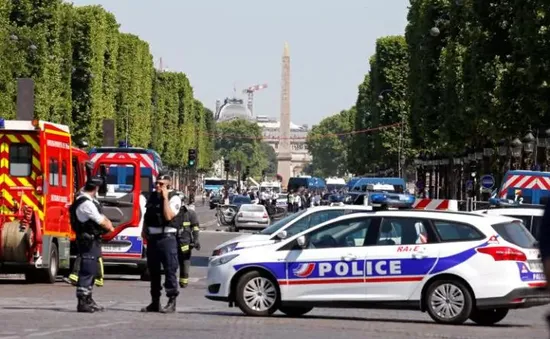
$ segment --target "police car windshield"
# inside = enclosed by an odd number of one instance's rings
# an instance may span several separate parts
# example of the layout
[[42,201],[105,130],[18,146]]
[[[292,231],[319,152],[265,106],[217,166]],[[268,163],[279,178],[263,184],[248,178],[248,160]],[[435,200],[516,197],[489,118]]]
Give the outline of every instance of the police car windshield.
[[306,212],[308,210],[301,210],[301,211],[291,214],[284,218],[274,223],[270,226],[259,232],[259,234],[270,235],[274,234],[276,232],[284,226],[300,216]]
[[530,232],[526,229],[522,223],[518,222],[512,222],[510,223],[501,223],[492,225],[493,229],[505,240],[523,248],[536,248],[536,240]]

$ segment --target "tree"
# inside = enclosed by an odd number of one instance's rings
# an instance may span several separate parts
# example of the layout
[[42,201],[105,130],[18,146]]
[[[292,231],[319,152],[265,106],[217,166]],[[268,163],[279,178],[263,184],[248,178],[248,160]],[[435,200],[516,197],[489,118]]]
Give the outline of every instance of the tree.
[[344,110],[337,114],[324,119],[317,125],[312,128],[307,137],[306,142],[307,147],[312,157],[312,170],[314,175],[323,177],[334,176],[344,176],[347,172],[347,168],[348,140],[349,136],[344,134],[350,132],[352,128],[350,117],[354,114],[351,110]]
[[229,160],[234,167],[240,161],[243,170],[246,166],[250,166],[251,176],[256,177],[260,176],[262,171],[268,168],[269,164],[266,155],[263,151],[261,139],[262,139],[262,133],[261,129],[256,123],[247,121],[243,119],[237,119],[225,122],[221,122],[216,125],[217,134],[216,145],[216,149],[223,158]]
[[61,0],[40,1],[32,0],[0,1],[0,108],[4,118],[15,118],[16,78],[29,77],[35,80],[35,117],[45,120],[68,125],[71,129],[74,140],[86,140],[92,146],[100,146],[102,139],[102,120],[107,119],[116,119],[116,138],[123,139],[128,135],[129,143],[134,146],[152,147],[160,153],[165,164],[174,168],[186,166],[188,148],[197,148],[201,151],[200,169],[205,170],[212,165],[214,144],[211,137],[215,128],[211,112],[205,109],[193,96],[193,89],[186,75],[180,72],[158,72],[154,69],[153,60],[148,43],[131,34],[121,33],[115,16],[99,6],[86,6],[76,7]]
[[267,173],[272,174],[276,174],[277,172],[277,168],[278,164],[277,155],[273,147],[267,143],[262,141],[261,146],[262,154],[264,154],[267,161],[267,166],[265,169]]

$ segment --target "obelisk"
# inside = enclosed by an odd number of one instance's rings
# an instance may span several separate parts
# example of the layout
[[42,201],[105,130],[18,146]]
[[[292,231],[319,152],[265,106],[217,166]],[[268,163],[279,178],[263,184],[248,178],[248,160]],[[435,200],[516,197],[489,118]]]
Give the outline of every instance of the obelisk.
[[280,120],[278,153],[277,157],[278,163],[278,167],[277,171],[279,175],[281,175],[283,180],[282,184],[285,188],[291,175],[291,161],[292,157],[291,154],[290,131],[290,56],[288,43],[285,43],[282,61],[281,97]]

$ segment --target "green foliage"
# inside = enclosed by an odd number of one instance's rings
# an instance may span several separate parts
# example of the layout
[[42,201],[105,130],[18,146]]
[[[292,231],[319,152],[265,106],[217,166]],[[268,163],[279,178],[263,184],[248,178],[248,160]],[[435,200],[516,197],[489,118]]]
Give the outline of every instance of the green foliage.
[[115,17],[100,6],[76,7],[60,0],[39,1],[35,0],[12,1],[4,0],[0,2],[0,108],[3,118],[15,118],[16,78],[31,77],[35,82],[35,116],[44,120],[70,125],[74,139],[86,140],[91,146],[100,146],[102,139],[102,120],[107,119],[116,119],[116,139],[123,140],[128,136],[130,145],[142,147],[154,147],[161,155],[165,164],[174,168],[186,166],[188,148],[196,148],[200,151],[199,168],[204,170],[211,167],[214,157],[214,143],[211,138],[215,128],[211,111],[204,108],[201,103],[193,98],[193,90],[185,73],[156,72],[148,43],[131,34],[121,33]]
[[243,170],[246,166],[250,166],[251,176],[256,177],[260,176],[262,171],[267,169],[269,165],[267,155],[265,152],[265,146],[262,147],[262,133],[261,129],[255,122],[251,122],[241,119],[237,119],[229,121],[217,123],[216,127],[218,135],[216,142],[216,149],[221,157],[230,161],[233,166],[239,161]]
[[[365,77],[364,82],[360,85],[358,97],[356,104],[356,112],[353,116],[352,126],[351,130],[358,131],[350,139],[348,148],[351,155],[347,161],[350,170],[359,174],[370,172],[377,168],[396,168],[399,155],[404,158],[411,157],[414,152],[411,147],[409,123],[409,113],[407,79],[409,71],[409,54],[405,39],[401,36],[390,36],[376,40],[376,53],[370,60],[370,71]],[[365,130],[397,124],[401,124],[394,127],[370,131]]]
[[307,137],[306,142],[307,147],[312,157],[311,167],[306,170],[313,175],[322,177],[337,176],[344,176],[347,172],[347,161],[349,145],[351,141],[349,136],[339,134],[349,133],[352,129],[351,119],[355,114],[355,108],[348,110],[344,110],[337,114],[324,119],[317,125],[312,128]]
[[[400,112],[405,113],[404,145],[405,160],[409,160],[421,152],[444,157],[461,154],[468,148],[479,149],[502,138],[522,137],[530,127],[538,134],[550,127],[550,63],[547,58],[550,53],[550,3],[545,0],[501,0],[495,1],[473,0],[411,0],[405,37],[386,37],[377,40],[376,53],[370,60],[370,71],[359,88],[353,130],[361,130],[398,122]],[[377,168],[395,167],[398,129],[388,129],[377,133],[356,133],[350,145],[348,165],[353,172],[361,174]],[[381,101],[377,99],[379,92],[391,88]]]
[[266,173],[269,174],[276,174],[277,172],[278,161],[277,160],[277,155],[273,147],[267,143],[262,141],[261,146],[262,154],[264,155],[268,165],[266,169]]

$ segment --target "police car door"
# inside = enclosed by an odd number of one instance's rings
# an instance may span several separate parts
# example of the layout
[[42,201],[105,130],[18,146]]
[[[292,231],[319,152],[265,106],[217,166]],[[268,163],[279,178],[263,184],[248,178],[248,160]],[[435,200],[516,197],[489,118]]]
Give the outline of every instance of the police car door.
[[[279,250],[288,251],[286,258],[286,280],[280,283],[284,300],[293,301],[308,300],[312,301],[347,300],[363,300],[365,296],[365,272],[364,268],[366,248],[363,246],[370,233],[377,228],[372,226],[379,222],[379,218],[371,217],[359,217],[343,220],[329,221],[319,228],[303,231],[299,237]],[[298,244],[298,239],[302,237],[306,244],[301,248]]]
[[439,246],[435,243],[431,244],[430,240],[435,238],[427,220],[413,217],[383,217],[374,243],[368,246],[365,264],[366,286],[366,293],[369,300],[408,300],[415,290],[428,275],[437,262],[439,254]]

